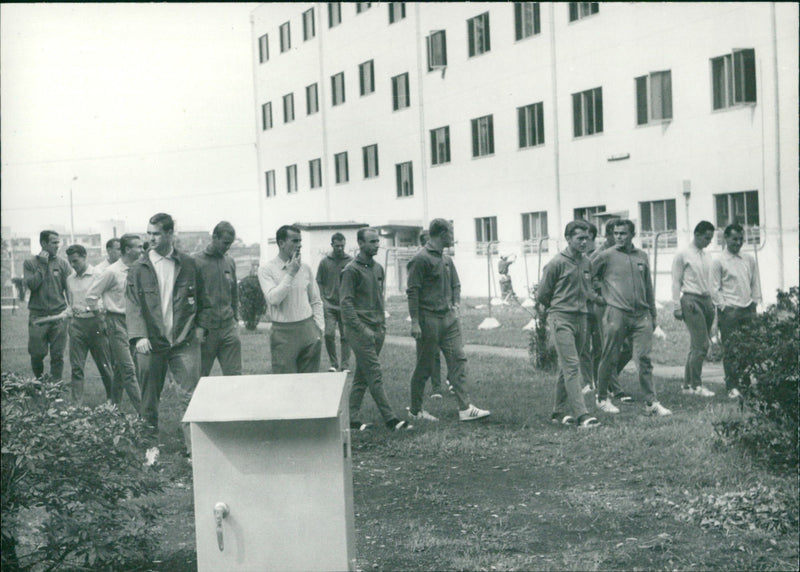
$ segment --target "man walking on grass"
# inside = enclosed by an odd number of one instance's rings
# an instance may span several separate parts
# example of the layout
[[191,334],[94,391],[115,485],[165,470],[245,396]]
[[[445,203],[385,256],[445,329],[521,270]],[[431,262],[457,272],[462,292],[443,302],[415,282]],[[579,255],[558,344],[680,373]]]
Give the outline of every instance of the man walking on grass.
[[615,224],[613,230],[615,245],[599,253],[592,262],[594,279],[599,283],[606,306],[602,327],[604,337],[602,354],[598,374],[598,408],[607,413],[618,413],[619,409],[612,403],[608,395],[608,388],[616,382],[620,349],[627,335],[632,336],[640,384],[644,393],[645,413],[664,417],[673,413],[658,402],[652,374],[653,367],[650,357],[653,334],[656,322],[656,309],[647,253],[632,245],[635,228],[633,222],[627,219],[620,219]]
[[[316,279],[323,303],[324,323],[324,339],[330,365],[330,371],[344,371],[349,369],[349,361],[350,347],[346,338],[344,324],[340,306],[340,283],[341,273],[344,268],[353,258],[345,252],[345,236],[338,232],[331,236],[332,251],[325,256],[320,262],[317,270]],[[336,347],[336,334],[337,328],[340,336],[341,354],[341,362],[338,358]]]
[[595,294],[591,287],[591,266],[584,254],[590,239],[590,226],[585,221],[577,220],[567,224],[564,235],[567,241],[567,248],[558,254],[545,266],[537,294],[537,301],[547,313],[559,361],[559,372],[554,394],[554,410],[552,414],[552,422],[564,424],[575,424],[583,429],[599,426],[599,421],[587,411],[582,390],[585,372],[581,361],[581,353],[585,346],[590,299],[593,304],[604,305],[603,299]]
[[417,252],[408,264],[407,292],[410,318],[412,322],[411,334],[415,338],[417,359],[411,382],[411,405],[408,409],[410,418],[418,420],[439,421],[436,417],[423,409],[423,396],[426,380],[431,376],[435,353],[441,350],[445,357],[450,382],[458,405],[460,421],[472,421],[488,416],[490,412],[472,405],[466,387],[466,356],[464,351],[458,312],[460,301],[460,282],[452,258],[442,251],[453,244],[453,228],[447,220],[438,218],[431,221],[429,228],[429,239],[425,246]]
[[672,295],[675,319],[685,322],[690,335],[690,349],[687,356],[682,393],[707,397],[712,397],[715,393],[701,385],[702,367],[709,348],[709,335],[715,316],[710,279],[711,267],[711,256],[704,251],[713,239],[715,231],[713,224],[707,221],[702,221],[694,228],[694,236],[690,245],[675,255],[672,266]]
[[362,227],[357,234],[359,253],[342,271],[340,292],[341,307],[347,338],[353,341],[352,348],[357,360],[349,402],[351,428],[362,430],[369,426],[358,421],[359,413],[365,392],[368,388],[388,429],[395,431],[413,428],[408,422],[400,420],[395,416],[384,390],[382,382],[382,373],[379,357],[385,338],[384,289],[384,268],[373,259],[379,248],[380,239],[376,230]]

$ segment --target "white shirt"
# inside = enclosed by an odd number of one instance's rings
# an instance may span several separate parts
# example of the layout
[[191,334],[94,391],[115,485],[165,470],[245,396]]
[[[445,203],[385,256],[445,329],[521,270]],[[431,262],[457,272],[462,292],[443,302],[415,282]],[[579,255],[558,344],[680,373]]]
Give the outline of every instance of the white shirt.
[[296,322],[312,317],[319,328],[324,331],[323,305],[319,290],[310,267],[303,263],[294,278],[287,271],[288,262],[284,262],[280,257],[276,258],[260,266],[258,272],[259,281],[267,303],[271,321],[282,323]]
[[[97,277],[88,290],[86,297],[90,307],[96,307],[97,301],[102,298],[102,304],[108,312],[119,313],[123,314],[126,312],[125,301],[125,293],[127,277],[129,268],[121,258],[120,258]],[[97,273],[97,266],[95,270]]]
[[148,254],[149,258],[154,267],[156,274],[159,287],[163,321],[165,326],[166,336],[169,342],[173,342],[172,330],[173,326],[173,295],[175,280],[175,262],[171,257],[174,251],[172,248],[166,256],[162,256],[155,251],[155,249],[149,249]]

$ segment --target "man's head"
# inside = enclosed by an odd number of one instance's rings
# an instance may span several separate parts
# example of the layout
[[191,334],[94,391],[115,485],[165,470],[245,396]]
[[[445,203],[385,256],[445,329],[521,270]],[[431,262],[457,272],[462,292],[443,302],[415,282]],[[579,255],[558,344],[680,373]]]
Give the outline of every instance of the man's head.
[[744,242],[744,230],[742,226],[737,223],[734,223],[727,226],[724,230],[724,237],[727,250],[732,254],[738,254],[741,249]]
[[289,225],[283,225],[276,231],[276,241],[279,248],[279,253],[285,261],[293,257],[295,253],[300,251],[302,243],[301,232],[297,227]]
[[586,221],[580,220],[573,220],[566,225],[564,235],[567,241],[569,248],[574,252],[579,253],[583,253],[586,251],[590,238],[590,226]]
[[171,216],[165,213],[158,213],[150,218],[147,230],[150,248],[154,249],[157,253],[163,256],[169,253],[172,248],[174,239],[174,222]]
[[424,229],[421,233],[419,238],[421,246],[425,246],[429,239],[429,231]]
[[613,229],[613,236],[615,245],[624,249],[631,248],[632,240],[635,235],[635,225],[630,219],[617,219],[614,224]]
[[132,234],[125,234],[119,239],[120,247],[121,257],[126,264],[130,266],[132,264],[141,257],[143,250],[143,244],[141,239],[138,235]]
[[108,240],[106,244],[107,258],[109,263],[112,264],[117,261],[120,257],[121,253],[120,248],[120,239],[115,237]]
[[56,256],[60,245],[60,239],[59,235],[56,231],[48,230],[44,230],[40,232],[40,244],[43,250],[49,253],[51,258]]
[[357,233],[357,240],[359,247],[361,253],[370,258],[374,257],[378,251],[380,243],[380,239],[378,233],[375,229],[365,227],[358,230]]
[[346,241],[344,236],[341,232],[337,232],[332,235],[331,240],[331,245],[333,252],[333,256],[336,258],[345,258],[345,245]]
[[454,241],[453,228],[449,221],[441,218],[435,218],[430,222],[429,229],[429,240],[444,248],[453,246]]
[[614,235],[613,231],[615,224],[621,219],[617,218],[607,220],[605,227],[605,238],[608,245],[614,245]]
[[715,228],[711,222],[703,220],[697,224],[694,230],[694,244],[698,249],[702,249],[708,246],[714,238]]
[[220,255],[224,255],[230,248],[235,239],[235,230],[231,223],[224,221],[220,221],[214,228],[212,232],[212,239],[211,246],[214,251]]
[[86,249],[81,245],[75,244],[68,247],[66,251],[67,257],[69,264],[78,275],[82,275],[85,271],[87,267],[86,257],[87,255]]

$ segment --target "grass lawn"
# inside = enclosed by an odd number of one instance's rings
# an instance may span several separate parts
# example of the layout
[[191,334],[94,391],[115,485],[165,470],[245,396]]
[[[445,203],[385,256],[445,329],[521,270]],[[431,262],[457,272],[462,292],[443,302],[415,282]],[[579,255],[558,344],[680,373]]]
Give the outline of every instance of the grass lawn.
[[[377,423],[373,429],[352,435],[357,563],[361,570],[641,570],[645,569],[716,570],[794,570],[798,564],[798,478],[755,465],[745,455],[717,440],[711,422],[739,413],[723,394],[707,402],[681,395],[678,380],[658,380],[662,400],[675,414],[664,419],[643,417],[641,403],[625,407],[619,416],[601,416],[603,426],[593,431],[551,425],[549,421],[553,376],[534,371],[527,360],[483,356],[469,360],[472,401],[493,411],[488,420],[459,424],[453,400],[426,401],[426,408],[442,419],[438,424],[418,424],[414,431],[396,435],[383,429],[371,398],[366,398],[361,418]],[[149,569],[174,572],[195,569],[191,469],[179,455],[182,444],[174,393],[167,387],[162,398],[161,467],[174,483],[154,501],[164,510],[161,551],[151,556]],[[382,356],[387,392],[399,415],[408,403],[414,349],[388,345]],[[24,310],[16,316],[2,313],[2,370],[29,372]],[[245,374],[269,372],[268,333],[242,331]],[[94,365],[87,367],[87,403],[100,403],[104,393]],[[638,388],[631,374],[623,374],[622,381],[636,397]]]

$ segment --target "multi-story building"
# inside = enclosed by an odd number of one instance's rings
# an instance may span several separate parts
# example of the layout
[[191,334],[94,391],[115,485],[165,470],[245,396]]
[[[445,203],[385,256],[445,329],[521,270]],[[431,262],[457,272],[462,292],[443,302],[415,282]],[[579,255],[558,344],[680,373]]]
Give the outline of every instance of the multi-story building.
[[[734,220],[747,228],[749,250],[756,253],[767,298],[798,281],[798,105],[798,6],[792,3],[267,3],[252,13],[255,95],[263,246],[282,223],[358,223],[382,227],[387,246],[410,247],[420,231],[434,216],[453,220],[457,244],[455,252],[465,295],[484,295],[497,277],[487,254],[517,253],[519,261],[510,270],[516,284],[535,283],[540,268],[563,243],[563,227],[575,217],[601,224],[611,216],[625,216],[637,223],[638,243],[650,249],[657,267],[657,298],[670,299],[669,270],[673,254],[690,241],[694,225],[705,218],[721,229]],[[399,262],[389,270],[388,285],[403,289]]]

